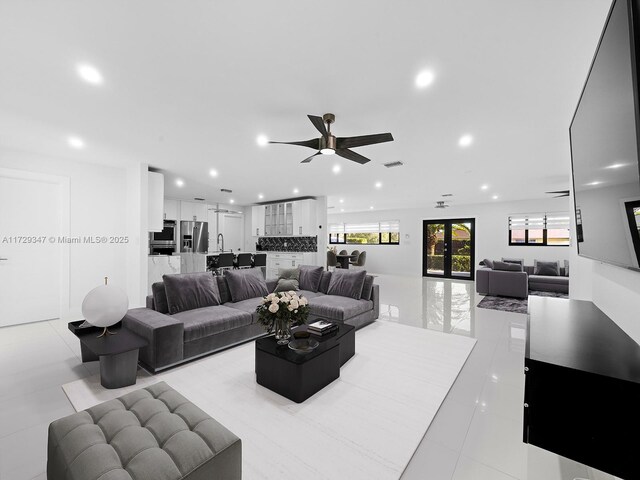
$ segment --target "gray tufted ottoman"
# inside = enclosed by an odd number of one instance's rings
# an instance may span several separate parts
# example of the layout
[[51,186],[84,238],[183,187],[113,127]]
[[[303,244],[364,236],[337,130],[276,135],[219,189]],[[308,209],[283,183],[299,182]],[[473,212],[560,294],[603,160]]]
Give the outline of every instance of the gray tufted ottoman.
[[191,480],[218,479],[222,480],[241,479],[241,440],[228,430],[165,383],[161,382],[52,422],[49,427],[47,474],[48,480],[168,480],[187,479]]

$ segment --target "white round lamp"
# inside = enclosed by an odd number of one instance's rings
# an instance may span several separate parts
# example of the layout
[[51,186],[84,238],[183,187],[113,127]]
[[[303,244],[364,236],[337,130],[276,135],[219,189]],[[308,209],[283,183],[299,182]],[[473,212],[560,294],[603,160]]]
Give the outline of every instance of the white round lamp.
[[105,328],[99,337],[109,334],[115,333],[108,331],[108,327],[118,323],[125,315],[128,309],[129,304],[127,295],[123,290],[116,286],[108,285],[108,280],[105,276],[105,284],[97,287],[90,291],[83,300],[81,311],[86,321],[92,325]]

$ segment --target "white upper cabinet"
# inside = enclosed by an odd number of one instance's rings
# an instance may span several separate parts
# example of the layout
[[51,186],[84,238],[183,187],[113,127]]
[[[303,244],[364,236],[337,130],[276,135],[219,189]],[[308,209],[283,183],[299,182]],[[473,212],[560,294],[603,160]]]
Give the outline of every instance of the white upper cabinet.
[[164,177],[162,174],[154,172],[148,172],[148,231],[153,232],[160,232],[163,230],[164,220]]
[[250,236],[265,236],[265,206],[258,205],[260,206],[252,206],[252,226]]
[[299,201],[293,203],[293,235],[308,236],[313,236],[317,234],[316,227],[316,201],[311,199]]
[[[266,205],[259,210],[254,210],[252,218],[252,236],[256,231],[256,227],[261,232],[260,235],[273,236],[309,236],[316,235],[316,203],[314,199]],[[262,218],[264,229],[264,233],[262,233],[261,225],[258,225],[256,217]]]
[[164,199],[164,218],[168,220],[178,220],[178,200]]
[[208,221],[208,216],[207,205],[202,203],[189,202],[185,201],[180,201],[180,220],[185,221],[194,221],[194,216],[196,221]]

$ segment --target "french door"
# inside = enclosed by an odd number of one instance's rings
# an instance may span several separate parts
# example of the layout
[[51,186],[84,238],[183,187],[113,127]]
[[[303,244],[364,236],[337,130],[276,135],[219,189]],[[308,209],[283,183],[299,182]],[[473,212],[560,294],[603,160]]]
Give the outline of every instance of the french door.
[[443,278],[474,280],[475,219],[462,219],[428,220],[423,221],[423,276]]

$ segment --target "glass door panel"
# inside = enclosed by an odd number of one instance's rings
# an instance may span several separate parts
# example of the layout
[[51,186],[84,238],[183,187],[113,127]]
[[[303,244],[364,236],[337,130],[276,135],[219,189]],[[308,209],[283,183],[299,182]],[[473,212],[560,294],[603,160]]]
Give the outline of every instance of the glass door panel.
[[423,222],[423,276],[474,280],[474,219],[452,219],[450,220],[427,220]]

